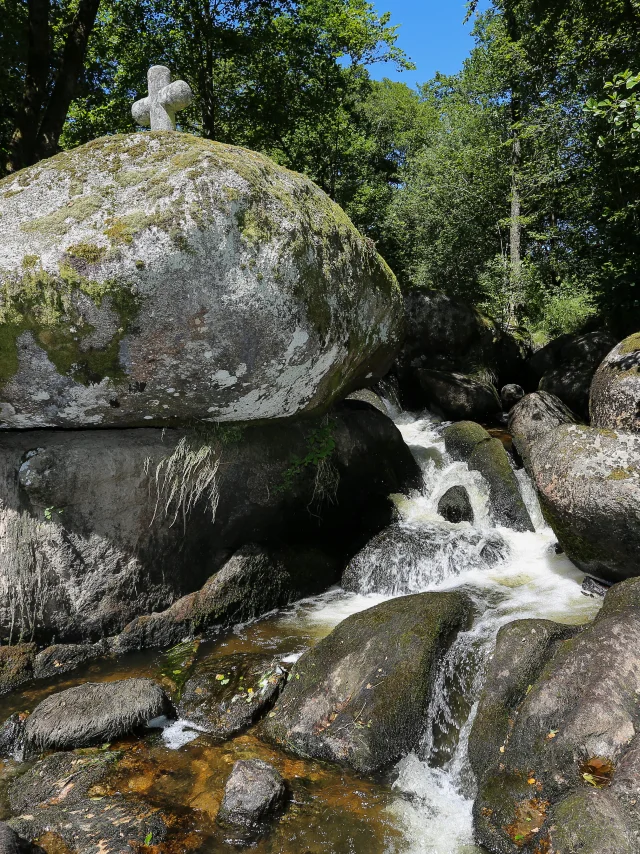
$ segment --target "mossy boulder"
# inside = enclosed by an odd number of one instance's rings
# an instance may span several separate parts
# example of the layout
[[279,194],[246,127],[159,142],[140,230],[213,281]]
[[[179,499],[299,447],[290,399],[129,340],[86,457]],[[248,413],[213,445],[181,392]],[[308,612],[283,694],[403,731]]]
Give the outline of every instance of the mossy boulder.
[[[640,812],[638,808],[640,757],[638,732],[640,728],[640,581],[633,579],[612,588],[594,622],[580,630],[546,624],[544,631],[532,641],[525,620],[501,631],[471,740],[471,758],[480,783],[474,811],[477,840],[492,852],[585,851],[609,851],[621,854],[636,850],[640,831]],[[522,635],[524,649],[518,652],[518,634]],[[603,827],[611,830],[607,844]],[[548,848],[537,848],[545,840]]]
[[488,484],[491,511],[496,524],[519,531],[533,531],[534,527],[521,493],[519,483],[503,444],[498,438],[492,438],[477,444],[468,461],[469,469],[480,473]]
[[332,401],[386,373],[401,340],[403,303],[395,278],[370,241],[359,234],[342,210],[307,178],[284,169],[261,154],[180,133],[154,132],[106,137],[58,155],[0,181],[2,244],[0,248],[0,425],[11,428],[175,425],[193,420],[244,421],[278,418],[326,408]]
[[640,532],[640,437],[633,433],[625,433],[572,424],[556,427],[532,445],[529,452],[530,468],[540,499],[543,512],[569,558],[585,572],[614,582],[640,574]]
[[443,435],[446,451],[453,460],[467,462],[478,443],[490,440],[491,436],[481,425],[474,422],[465,420],[457,422],[446,427],[443,431]]
[[528,472],[531,473],[530,458],[530,450],[533,444],[556,427],[565,424],[577,423],[577,419],[571,411],[560,399],[546,391],[539,391],[527,395],[514,406],[509,415],[509,430],[512,436],[514,444]]
[[196,662],[193,672],[184,686],[178,708],[179,715],[200,727],[215,738],[225,739],[249,727],[267,712],[274,703],[286,680],[286,672],[272,656],[261,654],[239,654],[230,655],[212,655]]
[[640,432],[640,332],[630,336],[613,348],[603,361],[595,374],[591,387],[589,408],[592,426],[624,431]]
[[458,593],[425,593],[391,600],[349,617],[294,664],[285,689],[263,726],[265,737],[299,755],[334,761],[364,773],[370,773],[388,766],[416,746],[427,725],[428,706],[438,665],[457,632],[469,623],[473,605],[466,595]]

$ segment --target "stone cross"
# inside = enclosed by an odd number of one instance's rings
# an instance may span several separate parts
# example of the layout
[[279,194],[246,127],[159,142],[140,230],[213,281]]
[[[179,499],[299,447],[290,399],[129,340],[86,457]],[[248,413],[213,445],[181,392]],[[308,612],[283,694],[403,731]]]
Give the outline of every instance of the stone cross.
[[148,96],[135,102],[132,107],[132,115],[136,123],[145,126],[150,126],[152,130],[175,130],[175,113],[185,108],[191,103],[193,96],[192,90],[185,81],[179,80],[172,83],[169,69],[164,66],[157,65],[151,67],[148,72]]

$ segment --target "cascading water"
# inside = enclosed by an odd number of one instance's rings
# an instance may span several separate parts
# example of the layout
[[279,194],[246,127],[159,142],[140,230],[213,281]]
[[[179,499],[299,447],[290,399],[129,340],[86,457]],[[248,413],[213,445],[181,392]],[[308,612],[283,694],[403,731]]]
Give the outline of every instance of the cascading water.
[[[419,415],[390,411],[423,472],[423,489],[412,497],[395,496],[399,515],[398,536],[382,534],[359,556],[346,575],[346,583],[352,593],[335,591],[305,608],[305,620],[333,625],[352,613],[391,596],[430,590],[463,589],[473,600],[476,612],[473,627],[458,636],[443,662],[435,688],[424,740],[417,750],[404,758],[393,771],[393,786],[397,797],[389,808],[394,824],[402,830],[403,842],[390,842],[386,854],[475,854],[471,812],[476,783],[467,758],[467,744],[483,679],[484,667],[500,627],[514,619],[538,617],[574,624],[586,622],[594,616],[600,603],[581,594],[582,573],[563,555],[555,554],[555,536],[544,524],[533,486],[524,471],[517,472],[522,494],[537,531],[521,533],[495,526],[491,513],[487,485],[479,473],[470,471],[465,463],[452,461],[445,452],[439,420],[427,413]],[[466,488],[474,513],[474,521],[455,524],[444,521],[437,511],[439,500],[452,485]]]

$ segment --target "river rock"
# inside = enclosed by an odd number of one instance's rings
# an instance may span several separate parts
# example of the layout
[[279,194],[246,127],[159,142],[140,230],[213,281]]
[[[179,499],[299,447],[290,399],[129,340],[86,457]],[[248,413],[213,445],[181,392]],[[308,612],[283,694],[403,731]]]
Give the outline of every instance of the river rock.
[[480,425],[472,421],[460,421],[446,427],[442,433],[445,444],[445,450],[453,460],[467,462],[469,458],[479,443],[491,439],[491,435]]
[[616,343],[616,339],[604,329],[584,334],[567,334],[555,339],[533,355],[527,363],[528,369],[538,383],[538,389],[554,395],[582,418],[588,418],[590,387],[598,366]]
[[123,681],[100,683],[86,683],[49,696],[42,701],[28,718],[25,728],[25,741],[27,749],[31,752],[60,749],[71,749],[105,743],[129,734],[155,718],[170,713],[170,704],[163,690],[151,679],[128,679]]
[[500,749],[509,734],[512,718],[530,687],[562,641],[572,636],[578,629],[541,619],[526,619],[514,621],[505,625],[499,630],[494,651],[487,668],[483,687],[468,743],[468,753],[471,766],[477,778],[481,778],[490,768],[499,764],[502,756]]
[[205,584],[201,590],[181,598],[165,611],[135,618],[118,636],[111,640],[111,650],[119,653],[135,649],[154,647],[166,647],[198,632],[213,628],[221,630],[255,618],[304,596],[321,592],[336,579],[337,565],[320,552],[308,549],[295,549],[269,550],[253,543],[241,548]]
[[[219,427],[191,433],[155,430],[14,432],[0,435],[0,639],[7,641],[12,624],[14,642],[21,633],[42,643],[95,641],[119,632],[137,616],[164,611],[178,599],[201,588],[240,546],[256,541],[279,548],[283,542],[326,552],[326,575],[314,576],[321,564],[312,561],[306,582],[318,592],[334,583],[345,560],[394,517],[389,495],[420,485],[420,471],[396,426],[387,416],[359,402],[347,402],[323,418],[246,427]],[[213,489],[185,514],[177,502],[166,503],[168,490],[177,483],[192,496],[197,476],[213,477]],[[191,475],[185,474],[187,462],[202,455]],[[211,499],[217,500],[214,520]],[[175,477],[166,471],[171,462]]]
[[[490,745],[499,743],[498,732],[503,736],[499,750],[481,774],[479,794],[473,809],[477,840],[493,852],[531,851],[544,842],[549,851],[609,851],[626,854],[636,850],[640,831],[637,734],[640,728],[640,582],[635,578],[611,588],[595,621],[570,639],[560,641],[523,694],[527,666],[532,657],[527,653],[504,661],[503,667],[522,671],[502,679],[517,686],[505,731],[503,716],[496,715],[496,732],[484,729]],[[598,848],[595,841],[606,839],[597,828],[602,824],[611,828],[610,847]],[[482,756],[476,756],[476,769],[482,771]]]
[[510,411],[508,428],[512,436],[516,448],[527,470],[531,475],[530,456],[530,449],[534,443],[558,426],[565,424],[576,423],[577,419],[564,403],[560,399],[545,391],[539,391],[526,396]]
[[500,391],[500,397],[504,410],[508,412],[524,397],[525,392],[521,385],[514,384],[506,384]]
[[85,663],[103,655],[108,651],[107,643],[102,642],[94,644],[57,644],[47,648],[38,653],[35,658],[33,676],[38,679],[47,678],[71,671]]
[[0,376],[0,419],[9,428],[173,425],[198,420],[241,422],[291,416],[320,409],[366,382],[385,374],[400,343],[404,310],[397,281],[370,241],[359,234],[343,211],[307,178],[280,167],[261,154],[181,133],[152,133],[107,136],[48,159],[0,182],[3,199],[3,240],[0,248],[2,361]]
[[425,404],[438,413],[455,420],[468,419],[490,420],[503,409],[495,387],[492,383],[464,374],[423,368],[417,372],[418,380],[424,394]]
[[225,785],[224,796],[216,820],[224,827],[233,829],[237,828],[255,833],[266,829],[267,822],[283,807],[286,796],[285,782],[279,772],[268,763],[258,759],[236,761]]
[[640,333],[630,336],[613,348],[600,365],[593,379],[590,397],[591,426],[625,431],[640,432]]
[[10,646],[0,646],[0,694],[9,691],[33,677],[33,667],[38,647],[33,643],[23,643]]
[[0,757],[3,759],[20,759],[23,755],[25,722],[27,715],[24,713],[13,713],[0,727]]
[[4,822],[0,821],[0,850],[1,854],[45,854],[43,849],[21,837],[8,825]]
[[530,466],[544,514],[568,557],[585,572],[614,582],[639,574],[638,557],[640,549],[640,437],[633,433],[619,433],[572,424],[555,428],[533,444],[530,450]]
[[477,444],[468,461],[469,469],[480,473],[488,484],[491,509],[496,524],[520,531],[534,531],[534,526],[521,494],[519,483],[502,442],[495,437]]
[[481,532],[470,528],[462,530],[447,524],[434,522],[417,526],[400,523],[388,527],[374,537],[349,563],[342,577],[341,585],[344,589],[363,594],[374,593],[389,595],[418,592],[449,577],[471,569],[490,569],[509,555],[508,546],[497,531]]
[[286,680],[286,672],[271,656],[258,654],[237,654],[225,656],[215,655],[198,661],[191,676],[185,684],[178,708],[179,717],[185,718],[216,738],[226,739],[252,725],[272,707]]
[[448,489],[439,500],[438,505],[438,513],[447,521],[453,523],[468,522],[473,523],[474,519],[474,514],[468,492],[463,486],[453,486]]
[[458,593],[423,593],[394,599],[349,617],[296,662],[286,686],[274,708],[262,725],[265,735],[271,740],[302,756],[328,760],[346,765],[362,773],[371,773],[388,766],[415,747],[425,728],[429,702],[438,665],[457,632],[468,624],[473,606],[466,595]]

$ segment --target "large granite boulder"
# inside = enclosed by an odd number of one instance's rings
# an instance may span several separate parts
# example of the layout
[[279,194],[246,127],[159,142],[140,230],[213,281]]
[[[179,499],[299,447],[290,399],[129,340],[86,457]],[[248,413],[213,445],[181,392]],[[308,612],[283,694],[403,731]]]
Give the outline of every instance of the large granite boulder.
[[370,241],[359,234],[342,210],[307,178],[280,167],[263,155],[185,134],[154,132],[105,137],[41,162],[1,181],[3,238],[0,247],[0,425],[11,428],[176,425],[193,419],[237,422],[284,417],[324,408],[334,399],[386,372],[400,343],[404,305],[395,278]]
[[615,582],[638,574],[640,570],[638,560],[640,552],[640,436],[633,433],[616,433],[607,429],[597,429],[575,424],[558,426],[533,443],[529,450],[530,467],[544,514],[569,558],[585,572]]
[[545,391],[538,391],[525,396],[522,400],[517,403],[510,412],[508,427],[513,439],[514,444],[528,472],[531,473],[530,458],[530,450],[535,442],[560,425],[576,423],[576,418],[566,405],[558,398]]
[[424,395],[424,403],[436,413],[451,419],[469,419],[489,421],[496,417],[503,409],[497,390],[492,383],[461,373],[422,368],[417,371],[418,381]]
[[[441,377],[438,389],[432,378],[421,373],[424,369],[440,373],[461,375],[469,384],[466,394],[467,402],[484,402],[483,413],[495,414],[500,411],[498,394],[487,381],[490,376],[502,384],[523,382],[525,361],[530,352],[528,343],[518,336],[502,332],[496,323],[469,304],[439,292],[415,289],[405,294],[405,316],[406,336],[396,364],[404,405],[408,408],[416,408],[435,402],[436,392],[445,401],[445,391],[450,399],[454,394],[460,402],[462,393],[459,386],[448,389]],[[459,410],[453,417],[482,417],[480,411],[467,409],[463,415]]]
[[263,724],[263,731],[269,739],[302,756],[328,760],[343,764],[363,773],[371,773],[390,765],[416,746],[426,727],[428,707],[439,663],[458,631],[466,626],[472,614],[472,604],[466,595],[458,593],[423,593],[394,599],[349,617],[298,660],[275,707]]
[[420,470],[392,420],[365,404],[352,400],[325,417],[245,427],[218,427],[189,434],[154,429],[111,431],[17,431],[0,435],[0,635],[5,641],[14,625],[14,642],[21,635],[44,642],[94,640],[117,633],[136,616],[163,611],[181,597],[200,589],[237,549],[251,542],[319,549],[327,555],[322,579],[315,573],[322,561],[299,567],[311,585],[328,587],[340,573],[334,562],[345,560],[393,518],[393,507],[387,496],[420,485]]
[[640,334],[635,334],[630,336],[616,346],[606,357],[595,374],[591,388],[590,403],[590,413],[592,426],[616,430],[640,432]]
[[637,851],[640,834],[640,739],[640,582],[635,579],[615,586],[606,595],[603,607],[593,623],[580,631],[539,621],[523,621],[501,631],[471,739],[471,758],[479,778],[479,789],[473,812],[477,840],[494,854],[547,851],[628,854]]
[[603,329],[583,334],[566,334],[552,341],[533,355],[527,363],[528,370],[539,390],[553,394],[582,418],[588,418],[590,386],[598,366],[616,343],[616,339],[608,332]]

